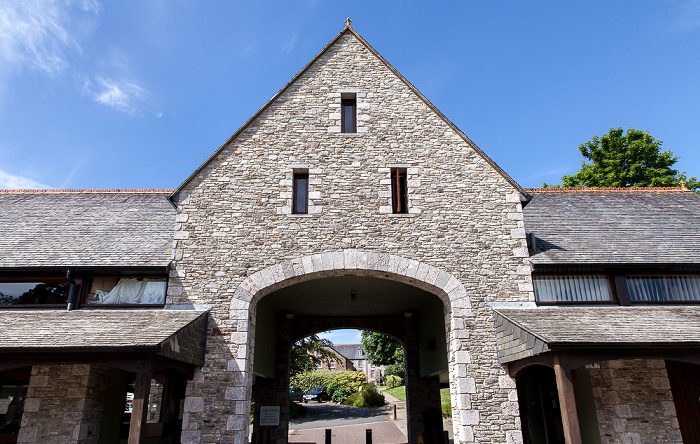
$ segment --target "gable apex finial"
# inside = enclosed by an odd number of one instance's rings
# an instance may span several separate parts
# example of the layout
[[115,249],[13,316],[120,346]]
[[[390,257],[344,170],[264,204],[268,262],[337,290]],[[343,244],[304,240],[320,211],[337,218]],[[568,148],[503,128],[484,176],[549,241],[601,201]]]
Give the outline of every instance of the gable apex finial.
[[352,20],[348,17],[347,17],[345,21],[346,25],[346,29],[348,27],[351,27]]

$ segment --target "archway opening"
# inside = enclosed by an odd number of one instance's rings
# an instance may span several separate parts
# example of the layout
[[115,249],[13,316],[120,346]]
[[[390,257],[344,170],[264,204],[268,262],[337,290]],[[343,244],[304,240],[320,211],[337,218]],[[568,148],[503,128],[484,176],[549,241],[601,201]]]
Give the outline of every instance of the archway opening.
[[[442,428],[440,404],[440,382],[446,384],[449,380],[445,317],[447,310],[443,301],[434,294],[415,286],[389,279],[389,275],[373,276],[366,272],[362,275],[345,275],[316,278],[284,287],[262,297],[256,304],[253,372],[255,376],[253,395],[255,401],[254,434],[261,439],[286,439],[288,424],[290,350],[293,343],[312,334],[337,329],[360,329],[382,333],[398,339],[406,347],[405,371],[409,436],[435,434],[442,430],[426,432],[427,428]],[[280,419],[271,421],[277,426],[261,425],[261,407],[272,407],[280,405]]]

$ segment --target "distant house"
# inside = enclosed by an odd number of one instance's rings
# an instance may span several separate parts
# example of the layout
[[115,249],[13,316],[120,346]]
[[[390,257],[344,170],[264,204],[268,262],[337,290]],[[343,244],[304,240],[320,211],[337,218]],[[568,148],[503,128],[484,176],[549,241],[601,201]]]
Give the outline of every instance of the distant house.
[[363,344],[335,344],[331,347],[346,359],[352,363],[352,370],[361,371],[367,375],[367,382],[372,382],[376,384],[382,384],[386,377],[385,370],[385,366],[376,366],[367,360],[367,354],[362,345]]

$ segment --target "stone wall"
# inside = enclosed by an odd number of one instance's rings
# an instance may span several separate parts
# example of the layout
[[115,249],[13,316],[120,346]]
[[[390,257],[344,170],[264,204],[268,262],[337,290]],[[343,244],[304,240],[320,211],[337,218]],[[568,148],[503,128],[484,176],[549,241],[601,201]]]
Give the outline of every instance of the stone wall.
[[105,394],[108,369],[102,367],[80,364],[53,364],[51,365],[37,365],[33,367],[23,414],[22,423],[17,443],[26,443],[71,442],[81,444],[98,443]]
[[656,359],[628,359],[602,362],[599,369],[591,369],[590,373],[600,430],[602,444],[682,443],[673,399],[664,361]]
[[[183,430],[183,442],[244,441],[250,397],[256,299],[275,285],[284,285],[285,278],[312,279],[326,270],[354,273],[363,266],[378,276],[406,276],[406,282],[429,282],[445,303],[455,429],[460,442],[502,443],[519,438],[516,398],[496,357],[491,302],[532,301],[533,297],[519,194],[514,187],[359,40],[347,32],[193,178],[176,197],[178,212],[168,303],[212,304],[206,362],[188,387]],[[409,214],[388,214],[390,168],[407,168]],[[307,215],[290,214],[292,173],[300,170],[309,171],[312,211]],[[342,93],[356,93],[358,113],[358,134],[338,133],[337,120]]]

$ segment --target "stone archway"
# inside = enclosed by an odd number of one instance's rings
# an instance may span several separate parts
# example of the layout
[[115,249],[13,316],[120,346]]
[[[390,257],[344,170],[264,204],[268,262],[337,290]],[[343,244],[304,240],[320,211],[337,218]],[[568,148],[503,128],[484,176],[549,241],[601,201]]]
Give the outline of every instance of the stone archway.
[[[248,328],[233,335],[232,341],[238,350],[237,358],[229,363],[229,371],[241,372],[244,376],[233,380],[235,386],[227,388],[226,392],[248,401],[246,412],[250,411],[250,399],[252,380],[256,314],[257,304],[263,297],[283,288],[307,281],[337,276],[364,276],[375,277],[405,284],[421,289],[439,298],[444,305],[445,328],[450,379],[455,394],[452,398],[455,429],[457,434],[463,417],[471,420],[479,414],[470,410],[469,396],[476,392],[474,381],[464,370],[458,372],[456,368],[470,363],[469,352],[461,349],[459,338],[465,337],[466,325],[473,325],[471,303],[464,287],[460,281],[449,273],[428,264],[390,254],[349,249],[341,251],[322,253],[287,260],[259,271],[247,277],[236,289],[231,300],[230,315],[231,322],[244,322]],[[237,428],[248,424],[243,415],[230,415],[226,424]]]

